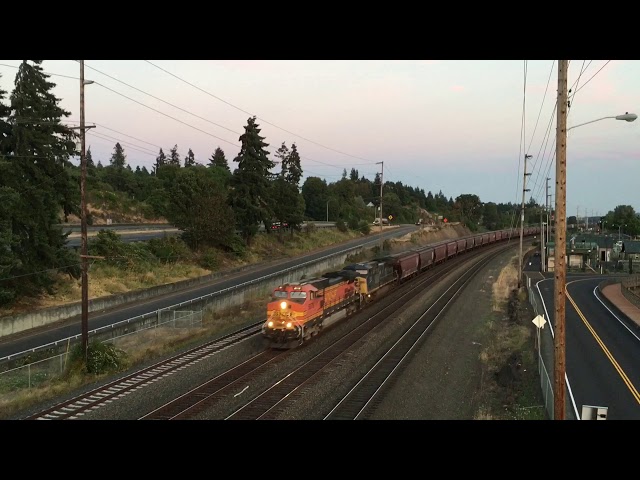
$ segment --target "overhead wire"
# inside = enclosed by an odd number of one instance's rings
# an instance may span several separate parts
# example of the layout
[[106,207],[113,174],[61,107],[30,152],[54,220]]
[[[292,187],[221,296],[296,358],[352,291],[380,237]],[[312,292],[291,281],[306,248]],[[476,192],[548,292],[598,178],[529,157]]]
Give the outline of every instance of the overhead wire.
[[[129,87],[175,108],[188,114],[238,135],[242,135],[242,133],[219,124],[176,105],[129,84],[93,67],[89,66],[85,62],[85,66],[95,71]],[[301,159],[305,159],[314,162],[337,168],[343,168],[343,165],[337,165],[319,161],[301,155]],[[371,163],[365,163],[363,164],[355,164],[358,165],[367,165]],[[259,119],[265,123],[270,123],[261,119]],[[275,152],[269,152],[272,154]]]
[[255,115],[201,88],[163,68],[147,60],[144,61],[149,64],[200,91],[234,108],[251,116],[255,116],[258,120],[281,130],[296,137],[314,144],[321,147],[335,152],[340,154],[365,161],[371,162],[371,160],[358,156],[353,155],[324,145],[320,143],[297,134]]
[[[524,134],[525,130],[525,120],[526,98],[526,91],[527,69],[527,60],[524,60],[524,71],[523,94],[522,110],[521,121],[521,130],[519,151],[518,158],[518,165],[516,187],[516,198],[515,205],[518,205],[519,182],[520,178],[520,166],[522,158],[522,155],[525,138]],[[516,220],[516,216],[518,209],[514,209],[514,210],[510,224],[510,229],[517,227]]]
[[[134,86],[120,80],[85,63],[85,66],[93,70],[142,93],[198,118],[213,124],[219,127],[239,135],[241,133],[219,124],[218,124],[198,115],[144,91]],[[94,81],[94,84],[98,85],[112,92],[153,111],[201,132],[234,146],[238,147],[239,145],[212,134],[158,110],[117,91],[110,88],[100,82]],[[351,167],[352,165],[337,165],[312,159],[306,156],[300,155],[300,158],[306,160],[328,166],[338,168],[342,168]],[[79,80],[79,77],[64,75],[43,71],[46,75],[62,76],[61,77]],[[141,140],[118,131],[116,132],[155,146],[155,144]],[[17,69],[20,67],[6,64],[0,64],[1,65]],[[369,165],[376,162],[367,161],[367,163],[355,164],[354,165]],[[286,132],[305,140],[311,141],[288,131]],[[95,124],[105,128],[110,129],[103,125]],[[270,123],[260,118],[264,123]],[[339,153],[350,155],[348,154],[335,150]],[[280,127],[273,125],[282,130],[286,131]],[[187,83],[187,81],[176,77]],[[271,151],[268,153],[272,154],[275,152]],[[199,87],[192,85],[192,86],[199,89]],[[171,72],[166,72],[174,76]],[[209,94],[206,90],[205,93]],[[154,65],[158,68],[163,69]]]

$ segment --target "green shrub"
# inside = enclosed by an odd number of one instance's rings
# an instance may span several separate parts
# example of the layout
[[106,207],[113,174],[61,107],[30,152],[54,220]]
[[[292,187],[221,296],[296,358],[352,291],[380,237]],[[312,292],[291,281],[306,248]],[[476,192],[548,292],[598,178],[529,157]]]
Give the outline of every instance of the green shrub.
[[215,270],[219,267],[220,261],[219,257],[219,253],[216,249],[212,248],[207,248],[202,254],[199,259],[198,264],[202,267],[209,270]]
[[186,243],[181,238],[173,236],[164,236],[166,237],[152,239],[147,242],[147,247],[152,254],[163,263],[174,263],[178,260],[191,258],[191,251]]
[[[125,366],[126,360],[126,353],[109,343],[96,342],[92,342],[88,345],[87,352],[87,362],[84,366],[85,372],[97,375],[116,372]],[[78,366],[84,364],[84,357],[81,344],[76,344],[71,351],[70,359],[71,369],[76,370]]]
[[348,231],[348,228],[342,220],[338,220],[336,223],[336,227],[340,232],[345,233]]
[[233,254],[239,258],[244,258],[246,251],[246,246],[244,242],[241,237],[235,234],[231,238],[229,245],[229,249]]
[[350,217],[349,218],[347,224],[350,230],[358,230],[359,228],[359,219],[356,217],[352,217],[354,216]]
[[361,220],[358,225],[358,230],[365,235],[368,235],[371,231],[371,227],[369,223],[365,220]]

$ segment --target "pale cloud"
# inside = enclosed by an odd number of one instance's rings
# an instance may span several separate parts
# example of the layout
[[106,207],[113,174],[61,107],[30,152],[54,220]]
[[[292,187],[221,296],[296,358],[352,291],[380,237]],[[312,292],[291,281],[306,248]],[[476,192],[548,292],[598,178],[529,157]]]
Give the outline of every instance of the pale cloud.
[[465,87],[460,85],[454,85],[450,87],[451,90],[455,92],[460,92],[465,90]]

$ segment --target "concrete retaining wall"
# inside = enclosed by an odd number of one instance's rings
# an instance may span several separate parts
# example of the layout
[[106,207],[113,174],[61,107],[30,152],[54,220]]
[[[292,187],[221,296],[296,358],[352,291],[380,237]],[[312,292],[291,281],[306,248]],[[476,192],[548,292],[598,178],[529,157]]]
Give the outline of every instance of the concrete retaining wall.
[[[207,297],[192,301],[184,302],[176,306],[180,308],[190,305],[196,310],[226,308],[244,303],[245,298],[254,298],[257,291],[274,288],[281,283],[298,280],[304,275],[308,277],[324,270],[332,269],[345,263],[348,256],[363,252],[364,247],[355,247],[344,252],[298,267],[294,267],[260,280],[222,291]],[[101,311],[131,302],[143,300],[205,283],[217,278],[231,274],[256,268],[256,265],[235,269],[230,272],[216,273],[179,282],[111,296],[94,299],[89,301],[89,312]],[[81,302],[45,309],[30,313],[0,318],[0,337],[47,325],[81,315]],[[140,318],[140,321],[158,313],[150,311],[150,314]]]
[[624,297],[637,307],[640,308],[640,276],[635,276],[628,279],[623,280],[621,284],[621,290]]

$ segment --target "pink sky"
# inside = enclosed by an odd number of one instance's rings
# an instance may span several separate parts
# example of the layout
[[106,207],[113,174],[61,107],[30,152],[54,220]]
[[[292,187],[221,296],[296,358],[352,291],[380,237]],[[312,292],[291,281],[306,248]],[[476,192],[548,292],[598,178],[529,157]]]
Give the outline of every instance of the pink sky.
[[[539,168],[531,177],[545,179],[555,136],[555,117],[552,113],[557,89],[557,61],[549,80],[553,60],[528,61],[526,98],[524,94],[524,61],[345,61],[266,61],[262,60],[150,61],[211,94],[196,89],[141,60],[118,61],[86,60],[85,77],[97,81],[86,88],[86,120],[101,125],[87,139],[95,158],[107,162],[116,140],[123,144],[130,164],[151,167],[160,146],[166,151],[176,143],[183,157],[191,147],[202,164],[219,145],[231,160],[239,150],[238,137],[251,113],[264,120],[257,121],[273,152],[283,143],[296,143],[303,159],[305,174],[325,177],[329,182],[339,179],[343,169],[357,168],[360,174],[373,179],[379,161],[385,161],[385,179],[456,197],[464,193],[476,193],[483,201],[520,202],[523,148],[521,144],[523,96],[525,100],[525,143]],[[568,211],[579,205],[603,214],[619,204],[630,204],[640,211],[640,197],[638,193],[640,124],[607,120],[571,130],[568,141]],[[572,60],[569,71],[569,86],[580,80],[568,120],[570,126],[607,116],[640,111],[640,61],[612,61],[596,74],[607,60]],[[78,80],[53,76],[57,95],[72,113],[70,120],[79,120]],[[44,71],[78,78],[79,67],[76,61],[44,61]],[[0,60],[0,88],[11,91],[18,60]],[[187,111],[177,109],[95,71],[91,67]],[[594,189],[594,179],[615,181],[615,189]],[[530,193],[544,203],[541,180]],[[173,119],[135,103],[122,94],[168,115]],[[626,166],[622,177],[614,162]],[[545,135],[551,120],[551,140]],[[551,164],[550,177],[555,175],[555,164]],[[541,158],[545,143],[547,155]]]

